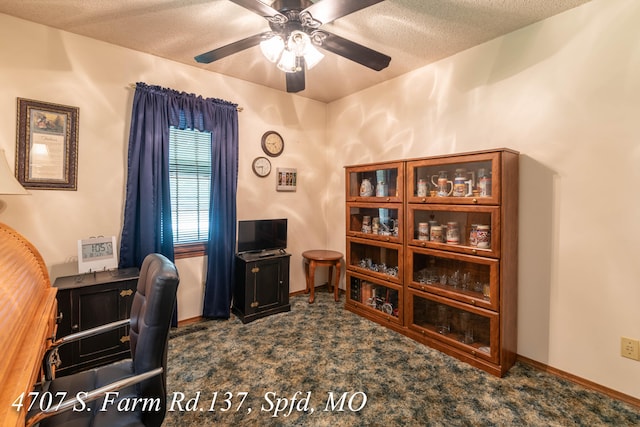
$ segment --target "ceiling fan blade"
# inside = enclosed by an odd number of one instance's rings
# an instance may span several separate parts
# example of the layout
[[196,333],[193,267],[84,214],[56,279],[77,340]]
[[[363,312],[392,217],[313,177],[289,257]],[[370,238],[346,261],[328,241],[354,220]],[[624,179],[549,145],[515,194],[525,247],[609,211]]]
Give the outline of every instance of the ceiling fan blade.
[[263,40],[263,36],[267,33],[260,33],[232,43],[205,53],[199,55],[195,57],[195,60],[200,63],[209,63],[257,45]]
[[308,12],[316,20],[323,24],[329,23],[339,18],[378,3],[385,0],[322,0],[322,1],[315,3],[304,10],[304,12]]
[[257,14],[266,18],[273,19],[279,22],[283,23],[287,21],[287,19],[284,15],[280,14],[277,10],[258,0],[230,0],[230,1],[251,11]]
[[379,71],[387,67],[391,61],[391,57],[331,33],[322,30],[322,34],[326,35],[320,47],[336,54],[365,66],[374,70]]
[[297,63],[299,70],[293,73],[285,73],[286,77],[286,85],[288,93],[296,93],[301,91],[305,89],[305,67],[304,58],[299,57]]

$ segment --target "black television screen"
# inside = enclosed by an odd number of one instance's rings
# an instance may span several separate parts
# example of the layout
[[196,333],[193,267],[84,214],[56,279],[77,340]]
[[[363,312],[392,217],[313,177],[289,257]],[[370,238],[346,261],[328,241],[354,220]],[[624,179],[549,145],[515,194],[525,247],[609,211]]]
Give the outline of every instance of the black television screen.
[[282,219],[246,220],[238,221],[238,253],[266,251],[267,250],[286,249],[287,245],[287,218]]

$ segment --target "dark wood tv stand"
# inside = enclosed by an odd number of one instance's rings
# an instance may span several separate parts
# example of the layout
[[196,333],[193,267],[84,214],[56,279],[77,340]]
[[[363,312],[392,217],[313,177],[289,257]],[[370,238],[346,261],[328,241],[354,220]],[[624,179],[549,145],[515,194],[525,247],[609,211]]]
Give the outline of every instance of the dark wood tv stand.
[[244,324],[273,314],[290,311],[289,294],[289,268],[291,255],[282,250],[259,253],[245,253],[236,255],[235,284],[233,295],[232,311]]

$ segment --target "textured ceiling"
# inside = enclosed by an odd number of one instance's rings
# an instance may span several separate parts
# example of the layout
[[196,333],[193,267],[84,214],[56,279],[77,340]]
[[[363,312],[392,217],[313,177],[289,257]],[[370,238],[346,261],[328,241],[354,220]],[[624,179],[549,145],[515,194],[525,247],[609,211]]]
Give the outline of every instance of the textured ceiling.
[[[390,56],[390,67],[378,72],[326,51],[322,62],[306,74],[306,89],[297,94],[326,103],[403,74],[515,30],[585,3],[590,0],[387,0],[321,26],[322,28]],[[257,46],[209,64],[197,64],[193,58],[197,55],[270,29],[265,19],[227,0],[0,0],[0,12],[60,29],[284,91],[285,75],[264,58]]]

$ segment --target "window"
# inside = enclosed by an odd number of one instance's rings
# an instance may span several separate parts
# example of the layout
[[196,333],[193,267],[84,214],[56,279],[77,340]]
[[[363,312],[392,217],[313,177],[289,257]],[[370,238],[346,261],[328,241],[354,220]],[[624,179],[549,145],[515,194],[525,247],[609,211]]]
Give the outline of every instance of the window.
[[188,129],[182,130],[171,126],[170,131],[169,169],[173,235],[176,258],[200,255],[204,254],[208,238],[211,167],[211,133]]

